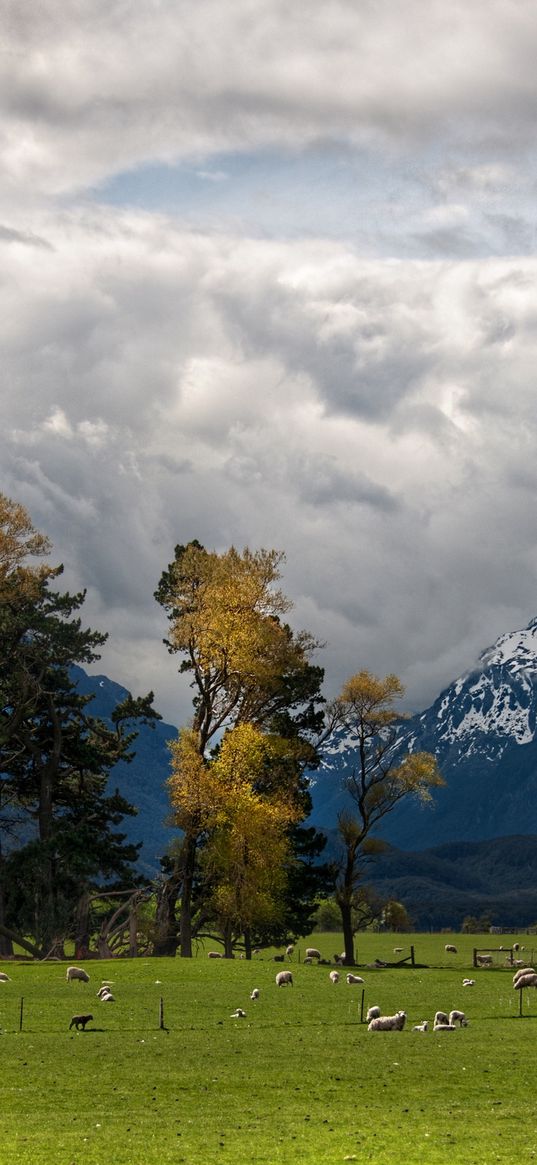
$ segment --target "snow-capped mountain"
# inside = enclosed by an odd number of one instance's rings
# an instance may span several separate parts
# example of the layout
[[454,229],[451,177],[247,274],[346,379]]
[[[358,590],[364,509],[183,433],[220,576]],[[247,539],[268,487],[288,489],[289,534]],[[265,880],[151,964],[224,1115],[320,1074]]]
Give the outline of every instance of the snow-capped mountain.
[[[476,668],[454,681],[428,709],[401,723],[397,753],[422,750],[435,753],[447,787],[434,792],[434,808],[424,808],[412,800],[403,803],[383,821],[382,837],[405,849],[424,849],[452,840],[482,840],[508,834],[537,834],[537,617],[525,629],[500,636],[494,645],[484,651]],[[327,827],[334,825],[344,801],[341,791],[341,778],[353,765],[352,741],[338,739],[327,752],[321,768],[313,775],[314,823]]]

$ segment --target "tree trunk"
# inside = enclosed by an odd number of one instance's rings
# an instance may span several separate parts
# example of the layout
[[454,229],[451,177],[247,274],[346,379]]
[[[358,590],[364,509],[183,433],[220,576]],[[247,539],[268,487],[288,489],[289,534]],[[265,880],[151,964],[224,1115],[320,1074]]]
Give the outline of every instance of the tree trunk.
[[180,918],[180,956],[192,958],[192,902],[197,844],[197,839],[193,836],[186,836],[184,840],[181,857],[182,879],[182,888]]
[[345,965],[354,965],[354,936],[352,922],[352,904],[345,896],[341,895],[336,899],[341,913],[345,956]]
[[0,957],[5,958],[12,958],[14,953],[12,940],[7,935],[3,933],[1,928],[5,926],[5,882],[3,872],[4,860],[0,851]]
[[245,956],[246,960],[251,960],[252,956],[252,950],[251,933],[249,928],[245,928],[244,934]]
[[40,959],[44,958],[43,951],[36,947],[25,939],[24,937],[0,924],[0,935],[15,943],[35,958]]
[[233,941],[232,943],[233,935],[231,924],[225,924],[223,929],[224,949],[224,957],[230,959],[234,958],[233,947]]

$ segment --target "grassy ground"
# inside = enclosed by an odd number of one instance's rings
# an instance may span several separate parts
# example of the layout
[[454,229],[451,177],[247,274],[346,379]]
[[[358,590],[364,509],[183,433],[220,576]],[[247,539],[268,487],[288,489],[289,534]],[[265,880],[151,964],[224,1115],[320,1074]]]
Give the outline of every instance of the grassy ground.
[[[472,947],[499,946],[501,940],[487,936],[360,936],[357,955],[361,964],[377,959],[396,960],[392,947],[414,945],[416,961],[428,966],[360,970],[365,985],[330,984],[328,966],[301,965],[306,943],[298,944],[293,962],[294,988],[277,989],[274,979],[278,967],[267,954],[256,962],[207,960],[128,960],[86,963],[92,982],[67,984],[62,964],[3,964],[12,981],[0,986],[0,1165],[146,1165],[236,1163],[327,1165],[348,1160],[461,1165],[537,1157],[537,992],[524,993],[522,1017],[503,954],[497,954],[493,970],[472,970]],[[360,1018],[363,989],[365,1008],[377,1002],[386,1014],[404,1007],[409,1017],[402,1033],[368,1033]],[[412,1025],[454,1006],[466,1011],[471,1025],[450,1034],[412,1033]],[[315,936],[314,942],[327,959],[342,948],[339,936]],[[78,1010],[95,1016],[85,1033],[67,1030],[70,1018]],[[116,1004],[100,1004],[95,993],[108,974],[113,981]],[[166,1030],[159,1030],[159,1005],[162,997]],[[478,980],[474,988],[462,988],[464,974]],[[245,1020],[230,1018],[238,1005],[247,1012]],[[533,939],[520,937],[530,959]],[[444,952],[446,941],[457,945],[457,955]],[[254,985],[261,989],[258,1002],[249,1000]]]

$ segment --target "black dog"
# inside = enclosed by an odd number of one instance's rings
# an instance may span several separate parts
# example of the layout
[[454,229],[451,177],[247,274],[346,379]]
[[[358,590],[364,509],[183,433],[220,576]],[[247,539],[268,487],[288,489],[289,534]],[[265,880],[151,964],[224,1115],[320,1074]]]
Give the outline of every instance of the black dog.
[[77,1031],[81,1029],[85,1031],[86,1024],[93,1019],[93,1015],[76,1015],[72,1017],[69,1027],[69,1031],[74,1026],[76,1027]]

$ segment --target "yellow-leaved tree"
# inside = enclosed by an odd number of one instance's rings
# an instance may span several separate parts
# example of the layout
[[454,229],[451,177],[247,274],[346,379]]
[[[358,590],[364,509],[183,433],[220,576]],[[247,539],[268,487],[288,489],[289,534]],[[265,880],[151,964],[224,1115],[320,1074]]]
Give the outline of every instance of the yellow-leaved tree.
[[393,704],[404,696],[404,688],[397,676],[390,674],[382,679],[363,669],[346,681],[339,696],[331,705],[328,712],[331,728],[345,734],[353,749],[354,761],[350,775],[345,778],[345,787],[353,806],[339,815],[338,826],[341,848],[336,887],[336,900],[341,911],[346,963],[354,963],[353,909],[369,860],[386,847],[380,838],[372,835],[376,826],[403,798],[414,796],[423,802],[432,801],[431,789],[444,785],[435,757],[427,752],[408,753],[401,760],[395,746],[402,714]]
[[[275,550],[208,551],[196,541],[176,548],[174,561],[163,573],[155,596],[166,612],[170,626],[167,642],[169,651],[181,657],[180,671],[190,673],[193,692],[193,717],[186,736],[182,733],[172,755],[171,797],[175,820],[184,835],[173,873],[180,898],[180,955],[192,955],[192,902],[201,848],[207,848],[213,827],[214,773],[218,771],[211,757],[211,748],[242,724],[287,742],[278,758],[272,751],[272,780],[266,779],[268,785],[299,786],[303,767],[315,761],[315,749],[309,742],[310,734],[318,735],[322,718],[318,709],[323,670],[310,662],[316,643],[308,632],[295,633],[283,619],[291,605],[278,586],[283,555]],[[248,756],[253,790],[258,757],[253,738],[249,738]],[[228,837],[240,831],[237,817],[232,828],[233,795],[227,796]],[[217,834],[223,854],[223,810],[220,805]],[[307,815],[309,805],[302,785],[302,819]],[[216,848],[211,859],[216,871]],[[257,806],[258,820],[265,810]],[[228,745],[219,749],[226,757]],[[245,786],[241,784],[241,796],[246,796]]]

